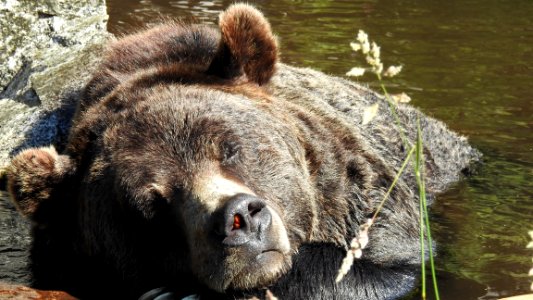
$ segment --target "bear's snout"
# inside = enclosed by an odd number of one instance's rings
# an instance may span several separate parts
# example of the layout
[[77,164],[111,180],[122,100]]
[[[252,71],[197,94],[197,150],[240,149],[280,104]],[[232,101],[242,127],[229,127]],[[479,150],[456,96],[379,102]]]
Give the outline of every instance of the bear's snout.
[[[200,265],[199,269],[205,268],[206,271],[199,274],[201,278],[205,278],[204,282],[216,290],[222,291],[228,288],[237,289],[246,289],[251,288],[258,284],[264,284],[276,279],[288,269],[291,263],[291,247],[285,225],[280,214],[271,201],[254,194],[244,193],[239,193],[223,198],[221,207],[214,212],[211,217],[211,233],[215,238],[209,240],[208,246],[213,253],[205,255],[193,255],[201,264],[208,263],[207,265]],[[224,260],[222,269],[214,269],[212,264],[200,258],[207,256],[215,257],[219,255]],[[213,277],[212,274],[219,274],[220,277]]]
[[222,220],[219,223],[223,228],[219,231],[223,233],[223,245],[229,247],[246,246],[250,252],[255,252],[259,253],[269,249],[264,249],[269,243],[267,234],[272,222],[272,217],[263,200],[255,196],[247,194],[237,194],[228,200],[221,215]]

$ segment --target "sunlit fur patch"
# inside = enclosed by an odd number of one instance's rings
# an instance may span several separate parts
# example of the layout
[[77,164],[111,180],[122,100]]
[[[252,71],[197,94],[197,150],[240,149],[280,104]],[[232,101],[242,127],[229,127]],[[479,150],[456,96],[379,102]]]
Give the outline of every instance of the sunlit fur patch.
[[267,286],[275,282],[291,268],[291,257],[286,255],[282,255],[278,253],[275,259],[269,259],[268,262],[258,262],[260,261],[251,262],[231,279],[231,282],[224,287],[238,290],[243,290]]
[[51,196],[53,186],[68,174],[74,170],[69,157],[63,155],[59,155],[53,146],[48,147],[32,148],[24,150],[15,156],[6,170],[4,176],[6,176],[6,187],[17,209],[25,216],[31,217],[41,203],[48,200]]
[[247,194],[256,196],[254,192],[244,185],[234,180],[226,178],[220,174],[213,174],[200,178],[194,185],[194,193],[203,206],[209,211],[212,212],[216,210],[222,200],[238,194]]
[[271,233],[277,237],[279,250],[284,255],[290,252],[290,244],[285,226],[281,218],[277,212],[273,209],[267,205],[267,209],[271,212],[272,218]]

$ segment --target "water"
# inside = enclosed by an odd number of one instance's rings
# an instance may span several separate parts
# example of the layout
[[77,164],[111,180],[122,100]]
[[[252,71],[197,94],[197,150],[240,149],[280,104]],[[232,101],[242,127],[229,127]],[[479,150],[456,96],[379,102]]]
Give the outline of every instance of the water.
[[[438,243],[437,268],[442,299],[496,299],[500,297],[527,293],[532,279],[527,277],[533,251],[524,249],[529,240],[527,230],[533,230],[533,95],[533,1],[461,0],[439,1],[409,0],[373,0],[297,1],[251,1],[267,16],[280,40],[283,62],[310,67],[341,76],[352,67],[364,64],[360,57],[350,51],[348,43],[354,39],[358,29],[363,29],[382,46],[382,58],[385,64],[402,64],[404,69],[400,76],[386,83],[391,92],[406,92],[413,98],[412,104],[426,113],[444,121],[452,129],[468,136],[472,144],[484,153],[484,163],[477,174],[460,182],[438,198],[431,210],[433,234]],[[147,23],[155,22],[162,16],[181,17],[215,25],[219,12],[234,1],[148,1],[108,0],[109,30],[114,33],[124,33],[140,28]],[[8,208],[0,207],[1,226],[13,226],[17,221]],[[360,81],[378,89],[374,77],[365,75]],[[27,241],[18,239],[13,245],[23,245]],[[6,245],[3,236],[0,245]]]

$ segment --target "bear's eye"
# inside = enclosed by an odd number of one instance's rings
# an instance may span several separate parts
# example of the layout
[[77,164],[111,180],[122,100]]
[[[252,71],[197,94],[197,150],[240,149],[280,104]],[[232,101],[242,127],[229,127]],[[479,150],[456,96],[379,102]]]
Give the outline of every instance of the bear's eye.
[[169,202],[164,196],[164,189],[162,186],[155,184],[150,184],[148,188],[149,192],[151,205],[154,211],[155,211],[166,209],[167,205],[168,207]]
[[168,206],[168,202],[165,198],[160,195],[156,195],[153,200],[152,204],[155,211],[159,211],[164,209]]

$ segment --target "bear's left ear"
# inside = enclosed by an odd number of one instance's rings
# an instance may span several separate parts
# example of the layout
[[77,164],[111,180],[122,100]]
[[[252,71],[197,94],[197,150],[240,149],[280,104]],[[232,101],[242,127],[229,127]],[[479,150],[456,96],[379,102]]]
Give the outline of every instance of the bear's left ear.
[[27,217],[33,219],[37,210],[42,204],[52,200],[53,196],[58,186],[65,178],[74,173],[75,169],[71,159],[65,155],[59,155],[53,147],[43,147],[24,150],[13,158],[10,165],[3,172],[2,177],[8,192],[18,210]]
[[225,11],[220,14],[219,20],[219,24],[222,34],[222,41],[230,56],[230,62],[224,62],[230,64],[230,68],[242,69],[250,81],[256,82],[261,85],[269,81],[275,72],[275,68],[278,57],[278,48],[276,39],[271,30],[270,24],[265,18],[262,13],[252,6],[245,4],[234,4]]

